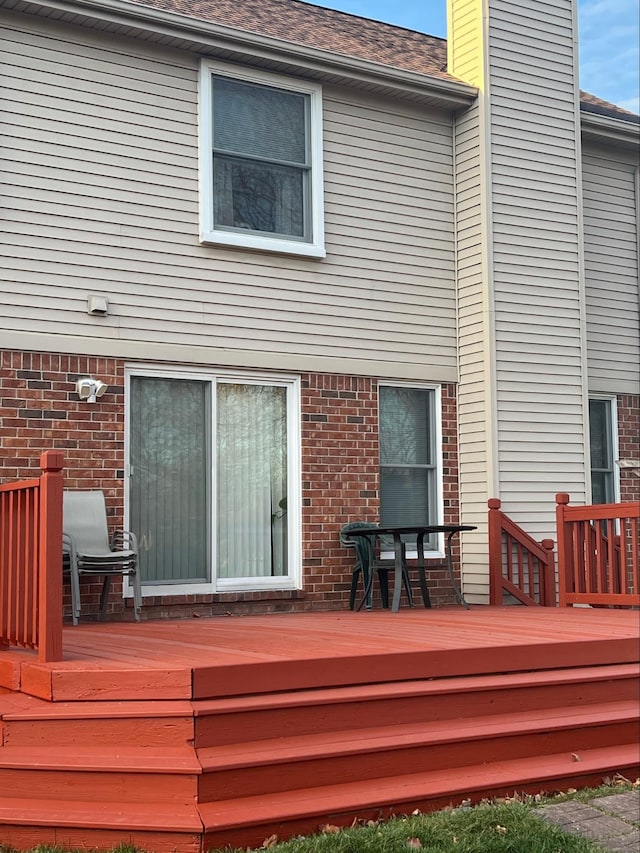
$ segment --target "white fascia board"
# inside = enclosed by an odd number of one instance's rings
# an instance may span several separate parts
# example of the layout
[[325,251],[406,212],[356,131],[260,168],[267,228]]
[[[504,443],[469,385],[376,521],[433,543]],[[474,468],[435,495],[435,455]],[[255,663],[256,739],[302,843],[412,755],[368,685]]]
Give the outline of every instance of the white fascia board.
[[632,122],[601,115],[582,110],[580,115],[582,134],[588,138],[599,140],[603,142],[614,143],[627,147],[637,147],[640,143],[640,123]]
[[438,100],[442,106],[457,109],[469,106],[477,97],[477,89],[463,82],[451,79],[443,79],[376,63],[227,26],[120,0],[36,0],[28,5],[29,10],[36,8],[51,9],[77,15],[79,24],[82,18],[99,20],[130,27],[136,26],[145,31],[228,50],[233,49],[249,57],[285,61],[303,70],[313,70],[341,76],[346,80],[381,85],[395,90]]

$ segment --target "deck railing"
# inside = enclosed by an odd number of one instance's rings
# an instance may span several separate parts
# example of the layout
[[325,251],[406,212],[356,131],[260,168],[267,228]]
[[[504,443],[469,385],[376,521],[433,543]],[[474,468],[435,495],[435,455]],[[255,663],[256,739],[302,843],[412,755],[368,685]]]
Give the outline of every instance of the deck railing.
[[569,506],[570,496],[560,492],[556,497],[557,509],[559,602],[561,607],[579,604],[607,606],[640,606],[640,502],[578,506]]
[[555,606],[556,602],[554,541],[546,538],[539,543],[501,511],[501,501],[496,498],[488,501],[489,509],[489,531],[490,603],[494,605],[502,605],[505,601],[505,595],[510,596],[521,604],[530,605]]
[[0,647],[12,646],[38,650],[42,662],[62,660],[62,546],[63,454],[57,451],[45,451],[40,458],[42,473],[38,478],[0,486]]

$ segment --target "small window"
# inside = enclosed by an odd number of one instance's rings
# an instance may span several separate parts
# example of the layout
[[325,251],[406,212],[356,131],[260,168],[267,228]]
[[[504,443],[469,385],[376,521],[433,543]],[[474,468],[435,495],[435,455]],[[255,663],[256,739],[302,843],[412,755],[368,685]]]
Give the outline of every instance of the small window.
[[592,503],[597,504],[615,502],[616,487],[614,462],[615,456],[615,434],[613,424],[613,408],[611,399],[591,399],[589,403],[589,421],[590,435]]
[[321,131],[321,88],[314,84],[304,84],[247,70],[241,72],[203,61],[201,77],[201,195],[202,241],[262,250],[323,257]]
[[[380,432],[380,463],[381,525],[386,526],[414,526],[439,523],[439,452],[438,425],[436,415],[436,389],[381,386],[379,390]],[[430,546],[435,547],[436,536]]]

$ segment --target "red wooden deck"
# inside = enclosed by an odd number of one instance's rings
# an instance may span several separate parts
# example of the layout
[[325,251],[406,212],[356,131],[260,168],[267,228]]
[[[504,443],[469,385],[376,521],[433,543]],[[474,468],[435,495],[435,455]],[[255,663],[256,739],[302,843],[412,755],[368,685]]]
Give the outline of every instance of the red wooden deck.
[[31,652],[0,651],[0,790],[11,793],[0,802],[0,841],[24,849],[37,842],[105,848],[124,839],[152,851],[199,851],[213,846],[258,844],[274,831],[282,837],[336,823],[519,790],[550,790],[595,781],[618,772],[638,774],[638,613],[630,610],[478,607],[470,609],[316,613],[198,619],[192,621],[90,624],[64,628],[64,661],[41,664]]

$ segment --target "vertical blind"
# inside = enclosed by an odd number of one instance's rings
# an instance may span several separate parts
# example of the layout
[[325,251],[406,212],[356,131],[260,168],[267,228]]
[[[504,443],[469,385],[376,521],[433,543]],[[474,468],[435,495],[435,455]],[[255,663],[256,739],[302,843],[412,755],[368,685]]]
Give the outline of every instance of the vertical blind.
[[143,582],[207,581],[210,504],[207,481],[209,436],[209,384],[202,381],[133,377],[131,383],[130,446],[130,489],[131,527],[139,539],[141,575]]

